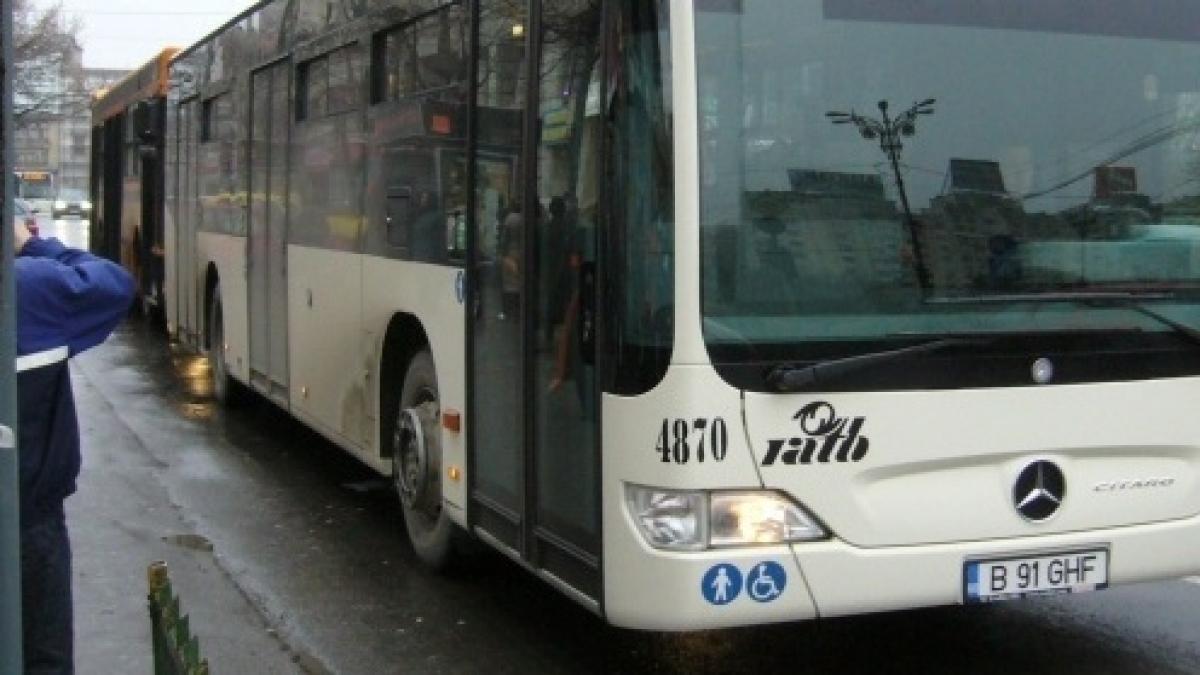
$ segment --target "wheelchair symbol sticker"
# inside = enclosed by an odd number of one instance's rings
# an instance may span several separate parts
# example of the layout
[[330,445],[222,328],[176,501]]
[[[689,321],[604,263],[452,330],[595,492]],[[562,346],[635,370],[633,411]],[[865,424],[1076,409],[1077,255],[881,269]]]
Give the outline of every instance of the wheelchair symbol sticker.
[[748,574],[746,580],[746,593],[754,600],[761,603],[771,602],[782,595],[787,583],[786,573],[783,567],[777,563],[770,561],[766,561],[755,566]]
[[728,564],[718,564],[710,569],[704,576],[701,583],[702,594],[709,603],[720,606],[733,602],[738,596],[742,589],[742,574],[735,566]]

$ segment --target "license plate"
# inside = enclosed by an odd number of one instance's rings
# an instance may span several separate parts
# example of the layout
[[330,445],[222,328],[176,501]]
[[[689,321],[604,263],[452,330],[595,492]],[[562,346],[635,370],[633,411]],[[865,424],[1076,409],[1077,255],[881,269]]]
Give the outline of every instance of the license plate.
[[1012,558],[968,561],[964,567],[964,602],[969,603],[981,603],[1016,599],[1033,596],[1085,592],[1105,589],[1108,584],[1108,551],[1101,549]]

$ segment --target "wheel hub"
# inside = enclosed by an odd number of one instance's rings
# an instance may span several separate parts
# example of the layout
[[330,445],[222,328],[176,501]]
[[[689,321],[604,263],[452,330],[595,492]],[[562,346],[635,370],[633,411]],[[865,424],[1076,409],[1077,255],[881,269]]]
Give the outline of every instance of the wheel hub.
[[414,509],[423,504],[429,494],[432,481],[431,467],[434,460],[428,438],[433,414],[430,409],[433,404],[427,403],[413,407],[401,409],[394,438],[394,467],[393,472],[397,490],[401,500],[409,509]]

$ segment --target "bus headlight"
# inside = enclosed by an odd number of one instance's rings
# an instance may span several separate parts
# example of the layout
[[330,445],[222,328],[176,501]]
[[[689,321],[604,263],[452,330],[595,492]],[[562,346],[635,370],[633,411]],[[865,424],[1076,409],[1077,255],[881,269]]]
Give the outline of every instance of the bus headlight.
[[67,202],[60,200],[54,201],[54,208],[57,210],[65,210],[67,207]]
[[767,491],[715,492],[674,490],[626,485],[627,505],[639,530],[649,545],[660,549],[682,551],[695,551],[718,547],[752,546],[824,539],[829,535],[820,524],[798,504],[780,493]]
[[825,530],[800,506],[782,494],[771,492],[743,492],[739,493],[715,493],[711,496],[709,545],[715,547],[740,546],[759,544],[774,544],[821,539],[826,536]]

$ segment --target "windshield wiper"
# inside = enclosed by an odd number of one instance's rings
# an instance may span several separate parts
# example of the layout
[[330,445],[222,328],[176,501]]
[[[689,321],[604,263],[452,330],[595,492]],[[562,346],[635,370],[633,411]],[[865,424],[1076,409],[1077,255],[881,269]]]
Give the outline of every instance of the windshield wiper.
[[[970,337],[946,337],[902,348],[822,361],[806,366],[790,364],[775,367],[766,376],[767,385],[780,393],[795,392],[825,384],[842,376],[881,365],[961,346],[982,346],[991,344],[998,335],[983,334]],[[925,301],[930,304],[951,305],[971,305],[1068,302],[1100,306],[1116,307],[1136,312],[1155,320],[1195,344],[1200,345],[1200,329],[1178,321],[1144,305],[1145,301],[1171,299],[1176,297],[1170,293],[1091,292],[1063,292],[930,298]],[[1113,333],[1133,328],[1111,328]]]
[[775,367],[766,377],[766,382],[773,390],[783,393],[796,392],[822,384],[851,373],[884,364],[903,360],[960,346],[977,346],[989,344],[991,340],[980,338],[943,338],[907,347],[823,361],[808,366],[782,365]]
[[1175,320],[1145,305],[1145,301],[1166,300],[1176,297],[1171,293],[1157,292],[1135,293],[1131,292],[1085,291],[1083,292],[1061,292],[951,297],[931,298],[925,301],[930,304],[951,305],[1041,303],[1070,302],[1100,306],[1117,307],[1134,311],[1150,318],[1170,328],[1180,335],[1196,344],[1200,344],[1200,329]]

